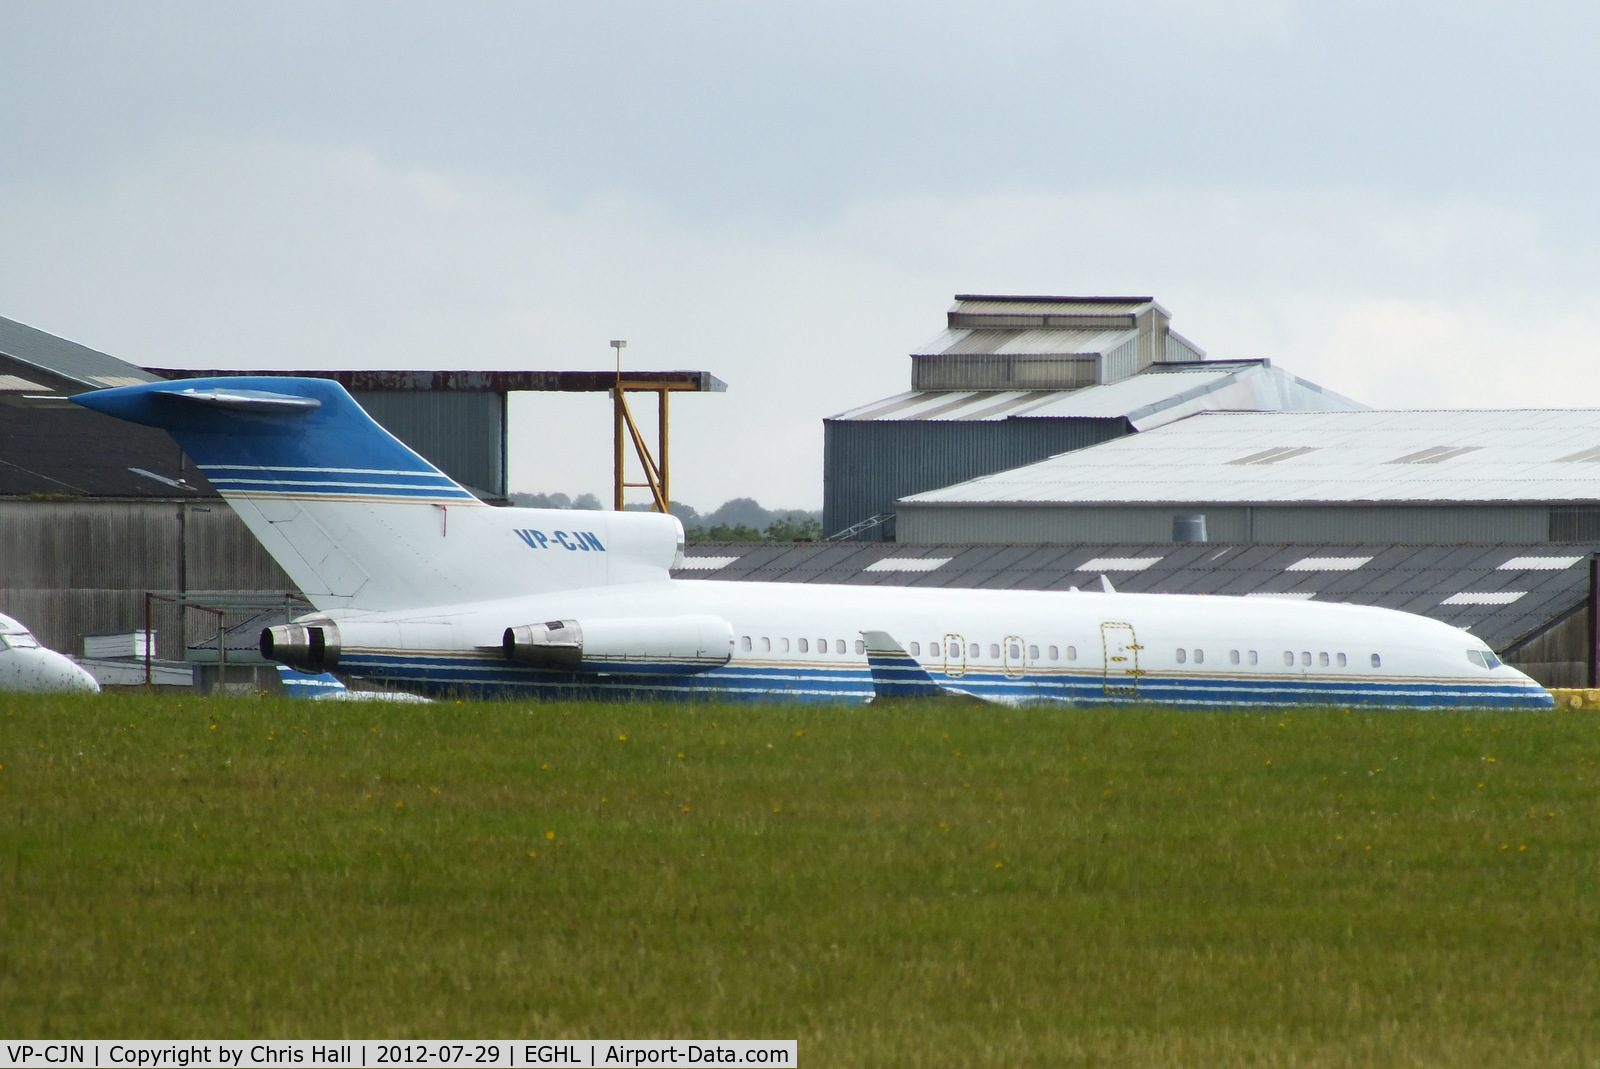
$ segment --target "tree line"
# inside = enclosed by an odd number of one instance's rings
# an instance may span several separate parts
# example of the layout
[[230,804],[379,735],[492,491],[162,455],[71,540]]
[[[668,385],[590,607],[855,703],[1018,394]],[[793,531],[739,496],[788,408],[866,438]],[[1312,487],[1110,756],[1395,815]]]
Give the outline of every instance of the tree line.
[[[678,502],[671,502],[670,511],[683,523],[688,540],[694,542],[790,542],[820,540],[823,534],[820,511],[793,509],[767,509],[751,498],[734,498],[704,515],[691,506]],[[596,495],[587,493],[572,497],[563,493],[531,493],[517,492],[509,495],[512,504],[519,507],[588,510],[603,510],[604,506]],[[645,510],[645,505],[630,505],[629,510]]]

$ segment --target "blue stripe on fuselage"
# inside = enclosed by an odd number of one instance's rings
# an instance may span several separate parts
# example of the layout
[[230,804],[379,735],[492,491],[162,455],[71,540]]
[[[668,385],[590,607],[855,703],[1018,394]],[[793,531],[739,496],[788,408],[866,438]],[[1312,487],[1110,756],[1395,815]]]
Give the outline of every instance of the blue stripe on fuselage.
[[[844,665],[837,667],[731,664],[693,675],[651,674],[648,665],[610,676],[553,672],[513,665],[495,658],[412,655],[351,651],[341,661],[341,670],[436,694],[464,692],[484,696],[581,697],[683,700],[865,702],[875,695],[872,673],[866,666]],[[1436,708],[1549,708],[1554,702],[1541,687],[1515,683],[1431,681],[1339,681],[1275,678],[1143,677],[1136,693],[1108,693],[1104,678],[1096,673],[1012,677],[970,669],[959,678],[932,672],[937,683],[978,697],[1010,703],[1051,703],[1075,705],[1174,705],[1196,708],[1226,708],[1295,705]]]

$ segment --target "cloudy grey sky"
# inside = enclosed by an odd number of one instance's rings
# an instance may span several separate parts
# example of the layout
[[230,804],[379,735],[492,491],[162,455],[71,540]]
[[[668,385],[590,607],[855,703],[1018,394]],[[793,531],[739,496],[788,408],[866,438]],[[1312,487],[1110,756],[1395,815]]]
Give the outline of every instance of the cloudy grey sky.
[[[926,2],[358,3],[6,2],[0,16],[0,313],[147,365],[604,368],[621,336],[636,367],[709,369],[730,383],[729,394],[682,399],[675,411],[675,496],[705,510],[734,495],[790,507],[821,504],[822,417],[906,388],[909,349],[937,333],[954,292],[1154,293],[1174,315],[1174,326],[1217,357],[1263,356],[1329,387],[1376,405],[1600,405],[1600,212],[1595,202],[1598,6],[1574,3],[1298,3],[1276,0]],[[514,401],[513,489],[605,493],[610,428],[604,399],[525,395]]]

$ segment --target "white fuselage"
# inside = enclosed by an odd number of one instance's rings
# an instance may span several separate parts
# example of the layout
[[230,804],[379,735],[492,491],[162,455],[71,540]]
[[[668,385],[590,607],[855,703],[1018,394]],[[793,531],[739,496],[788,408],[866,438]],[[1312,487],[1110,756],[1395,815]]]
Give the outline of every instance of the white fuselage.
[[[1498,663],[1483,643],[1457,628],[1413,615],[1374,607],[1291,603],[1259,598],[666,580],[661,582],[583,589],[420,612],[325,614],[339,624],[343,645],[339,670],[434,691],[578,693],[861,701],[878,695],[864,632],[886,632],[943,689],[1006,702],[1051,701],[1084,704],[1137,701],[1220,706],[1265,704],[1480,705],[1549,706],[1550,696],[1524,674]],[[666,618],[701,614],[723,618],[732,626],[728,663],[689,674],[652,674],[644,664],[614,673],[559,674],[508,662],[499,647],[505,628],[536,621],[626,616]]]

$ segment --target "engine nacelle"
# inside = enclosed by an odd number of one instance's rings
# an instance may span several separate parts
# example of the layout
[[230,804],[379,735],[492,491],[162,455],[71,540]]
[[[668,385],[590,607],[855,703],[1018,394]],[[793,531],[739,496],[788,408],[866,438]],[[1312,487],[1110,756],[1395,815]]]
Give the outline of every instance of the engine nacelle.
[[330,621],[271,626],[262,630],[258,647],[264,658],[284,664],[298,671],[310,673],[321,673],[334,667],[338,662],[341,649],[339,629]]
[[716,616],[688,616],[551,621],[544,623],[509,627],[504,631],[502,647],[507,660],[553,669],[575,672],[622,672],[687,674],[706,671],[730,662],[735,638],[730,623]]

